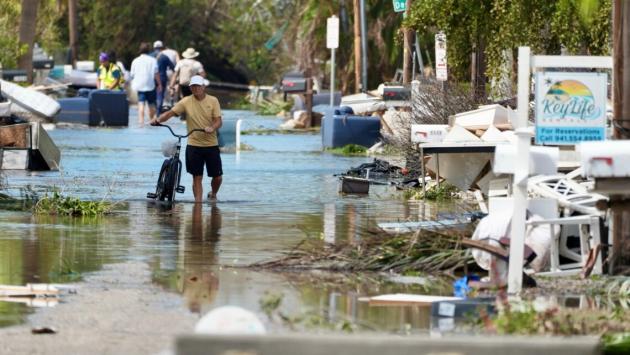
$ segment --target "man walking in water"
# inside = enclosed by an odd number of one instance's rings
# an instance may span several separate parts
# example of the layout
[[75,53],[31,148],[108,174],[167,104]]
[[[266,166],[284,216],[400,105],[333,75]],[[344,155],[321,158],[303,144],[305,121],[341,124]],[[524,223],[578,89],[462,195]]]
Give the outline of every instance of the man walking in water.
[[187,117],[186,123],[188,132],[194,129],[203,129],[205,133],[195,132],[189,137],[186,149],[186,169],[193,177],[193,193],[196,203],[201,203],[203,198],[203,187],[202,183],[204,166],[206,167],[207,174],[211,179],[211,190],[208,194],[208,198],[212,201],[216,201],[217,195],[222,182],[222,165],[218,143],[217,131],[222,125],[220,105],[216,97],[205,94],[205,81],[203,77],[196,75],[190,79],[189,87],[193,95],[182,98],[173,108],[150,121],[151,126],[166,121],[171,118],[185,113]]
[[141,127],[144,125],[144,114],[145,106],[148,107],[149,115],[150,119],[154,119],[156,112],[156,91],[162,90],[157,61],[154,57],[149,56],[150,47],[149,43],[143,42],[140,46],[140,55],[132,61],[130,73],[132,80],[132,88],[138,92],[138,122]]

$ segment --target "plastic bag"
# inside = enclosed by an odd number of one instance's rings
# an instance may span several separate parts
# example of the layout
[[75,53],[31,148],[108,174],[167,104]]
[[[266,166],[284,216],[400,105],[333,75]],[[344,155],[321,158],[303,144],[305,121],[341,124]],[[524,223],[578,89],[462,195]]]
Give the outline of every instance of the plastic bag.
[[177,148],[177,140],[166,140],[168,141],[163,141],[162,144],[161,149],[163,154],[166,158],[170,158],[174,156],[176,152]]

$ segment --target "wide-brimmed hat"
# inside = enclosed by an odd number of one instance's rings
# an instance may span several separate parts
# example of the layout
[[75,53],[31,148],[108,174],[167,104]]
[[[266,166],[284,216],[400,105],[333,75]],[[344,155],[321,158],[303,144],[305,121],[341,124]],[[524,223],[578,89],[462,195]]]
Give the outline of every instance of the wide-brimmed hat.
[[196,49],[192,48],[188,48],[182,53],[182,57],[187,59],[191,59],[197,57],[199,54],[200,53],[194,50]]

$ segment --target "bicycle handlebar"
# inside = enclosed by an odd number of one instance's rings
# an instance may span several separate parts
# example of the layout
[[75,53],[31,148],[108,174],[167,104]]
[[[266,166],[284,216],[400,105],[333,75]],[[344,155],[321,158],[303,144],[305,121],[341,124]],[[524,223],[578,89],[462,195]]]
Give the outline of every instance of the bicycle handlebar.
[[173,130],[169,125],[165,125],[160,123],[157,123],[156,126],[160,126],[168,128],[172,135],[178,138],[185,138],[189,136],[194,132],[196,131],[201,132],[205,132],[205,130],[201,129],[194,129],[189,132],[185,135],[180,135],[176,134]]

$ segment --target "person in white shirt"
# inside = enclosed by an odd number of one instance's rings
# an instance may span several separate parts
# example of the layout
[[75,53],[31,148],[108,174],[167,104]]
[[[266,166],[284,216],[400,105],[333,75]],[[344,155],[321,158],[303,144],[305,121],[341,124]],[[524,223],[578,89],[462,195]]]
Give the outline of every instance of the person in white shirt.
[[157,59],[149,55],[151,47],[149,43],[143,42],[140,46],[140,55],[132,61],[130,73],[131,83],[132,89],[138,92],[138,120],[139,126],[144,126],[144,118],[145,106],[148,106],[149,116],[149,120],[155,118],[156,112],[156,82],[157,84],[157,91],[161,90],[162,84],[159,77]]

